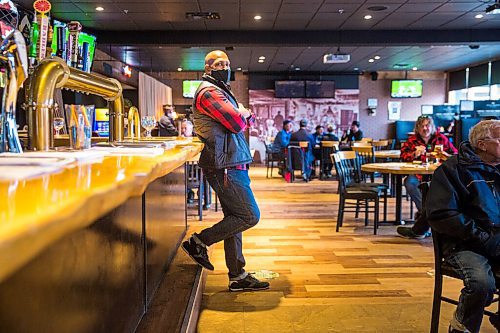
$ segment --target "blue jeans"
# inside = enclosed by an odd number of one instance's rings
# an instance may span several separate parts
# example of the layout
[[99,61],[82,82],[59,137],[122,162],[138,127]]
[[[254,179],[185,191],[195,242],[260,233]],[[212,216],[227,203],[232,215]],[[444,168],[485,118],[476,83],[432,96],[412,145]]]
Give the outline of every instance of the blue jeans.
[[475,333],[479,332],[483,316],[484,308],[491,304],[496,289],[494,276],[492,270],[489,260],[485,257],[472,251],[460,251],[450,256],[447,261],[451,265],[461,278],[464,284],[460,297],[456,312],[456,319],[466,327],[470,332]]
[[250,187],[250,181],[247,170],[243,170],[227,169],[227,175],[224,174],[224,170],[204,170],[205,177],[218,196],[224,214],[224,218],[213,226],[203,230],[197,236],[205,245],[209,246],[220,241],[224,240],[224,246],[226,265],[229,271],[229,278],[234,279],[245,276],[245,259],[242,252],[242,232],[256,225],[260,218],[260,212],[252,191]]
[[[405,184],[406,191],[412,200],[415,204],[419,213],[422,211],[422,195],[421,191],[418,186],[420,185],[420,181],[417,177],[413,175],[408,175],[404,181],[404,186]],[[425,218],[417,218],[412,228],[413,232],[418,235],[422,235],[430,230],[430,226]]]

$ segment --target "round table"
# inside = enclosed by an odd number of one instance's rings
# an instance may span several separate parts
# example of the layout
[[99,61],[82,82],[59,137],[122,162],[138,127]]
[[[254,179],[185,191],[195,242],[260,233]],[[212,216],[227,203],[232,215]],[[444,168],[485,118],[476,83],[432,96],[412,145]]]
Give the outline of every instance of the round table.
[[386,163],[371,163],[362,165],[361,170],[365,172],[378,172],[384,174],[390,174],[395,175],[396,181],[396,224],[402,224],[402,177],[405,175],[423,175],[429,177],[432,175],[439,165],[437,164],[429,164],[426,166],[419,164],[404,162],[388,162]]

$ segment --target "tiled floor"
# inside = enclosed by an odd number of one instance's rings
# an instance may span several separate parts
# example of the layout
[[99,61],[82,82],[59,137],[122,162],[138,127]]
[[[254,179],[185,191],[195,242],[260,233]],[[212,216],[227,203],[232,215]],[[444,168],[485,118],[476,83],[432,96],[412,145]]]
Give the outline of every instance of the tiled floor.
[[[261,209],[261,220],[258,226],[244,233],[244,251],[247,262],[247,270],[271,270],[280,274],[278,278],[271,281],[271,290],[259,292],[231,293],[227,291],[227,280],[222,243],[212,247],[211,258],[216,270],[208,275],[198,327],[200,333],[246,332],[425,332],[429,332],[433,284],[433,253],[431,240],[418,241],[406,240],[395,236],[395,226],[381,226],[378,236],[374,236],[372,226],[365,227],[362,219],[355,220],[352,214],[347,215],[343,227],[339,233],[334,232],[338,206],[336,182],[315,180],[309,183],[298,182],[289,185],[280,178],[266,179],[264,168],[253,168],[251,172],[252,186]],[[208,211],[201,226],[193,218],[190,222],[194,230],[218,221],[223,214]],[[455,298],[461,287],[461,281],[445,279],[445,294]],[[455,307],[442,303],[441,332],[447,332],[448,321]],[[481,332],[496,332],[485,318]],[[394,203],[391,199],[390,213],[394,211]]]

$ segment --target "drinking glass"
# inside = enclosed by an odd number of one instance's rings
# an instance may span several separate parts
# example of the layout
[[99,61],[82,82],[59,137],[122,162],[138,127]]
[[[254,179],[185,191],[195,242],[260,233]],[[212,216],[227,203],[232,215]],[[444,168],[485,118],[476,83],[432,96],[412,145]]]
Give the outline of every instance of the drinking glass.
[[151,136],[151,131],[156,125],[156,120],[154,116],[143,116],[141,119],[141,125],[145,130],[146,128],[146,137],[150,138]]
[[59,137],[60,135],[60,131],[64,126],[65,122],[64,118],[60,117],[55,117],[53,121],[53,125],[55,130],[55,137]]

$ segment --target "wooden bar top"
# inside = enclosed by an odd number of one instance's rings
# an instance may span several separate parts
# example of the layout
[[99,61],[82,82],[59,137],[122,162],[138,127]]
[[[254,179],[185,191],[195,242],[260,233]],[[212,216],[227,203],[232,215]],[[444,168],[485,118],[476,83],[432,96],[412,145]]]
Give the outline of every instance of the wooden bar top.
[[165,151],[163,155],[155,156],[107,156],[101,161],[87,164],[75,162],[67,166],[60,172],[25,180],[0,181],[0,282],[19,268],[47,246],[67,234],[86,227],[98,218],[125,202],[130,197],[142,195],[149,183],[157,178],[167,174],[198,154],[203,147],[201,143],[187,142]]

